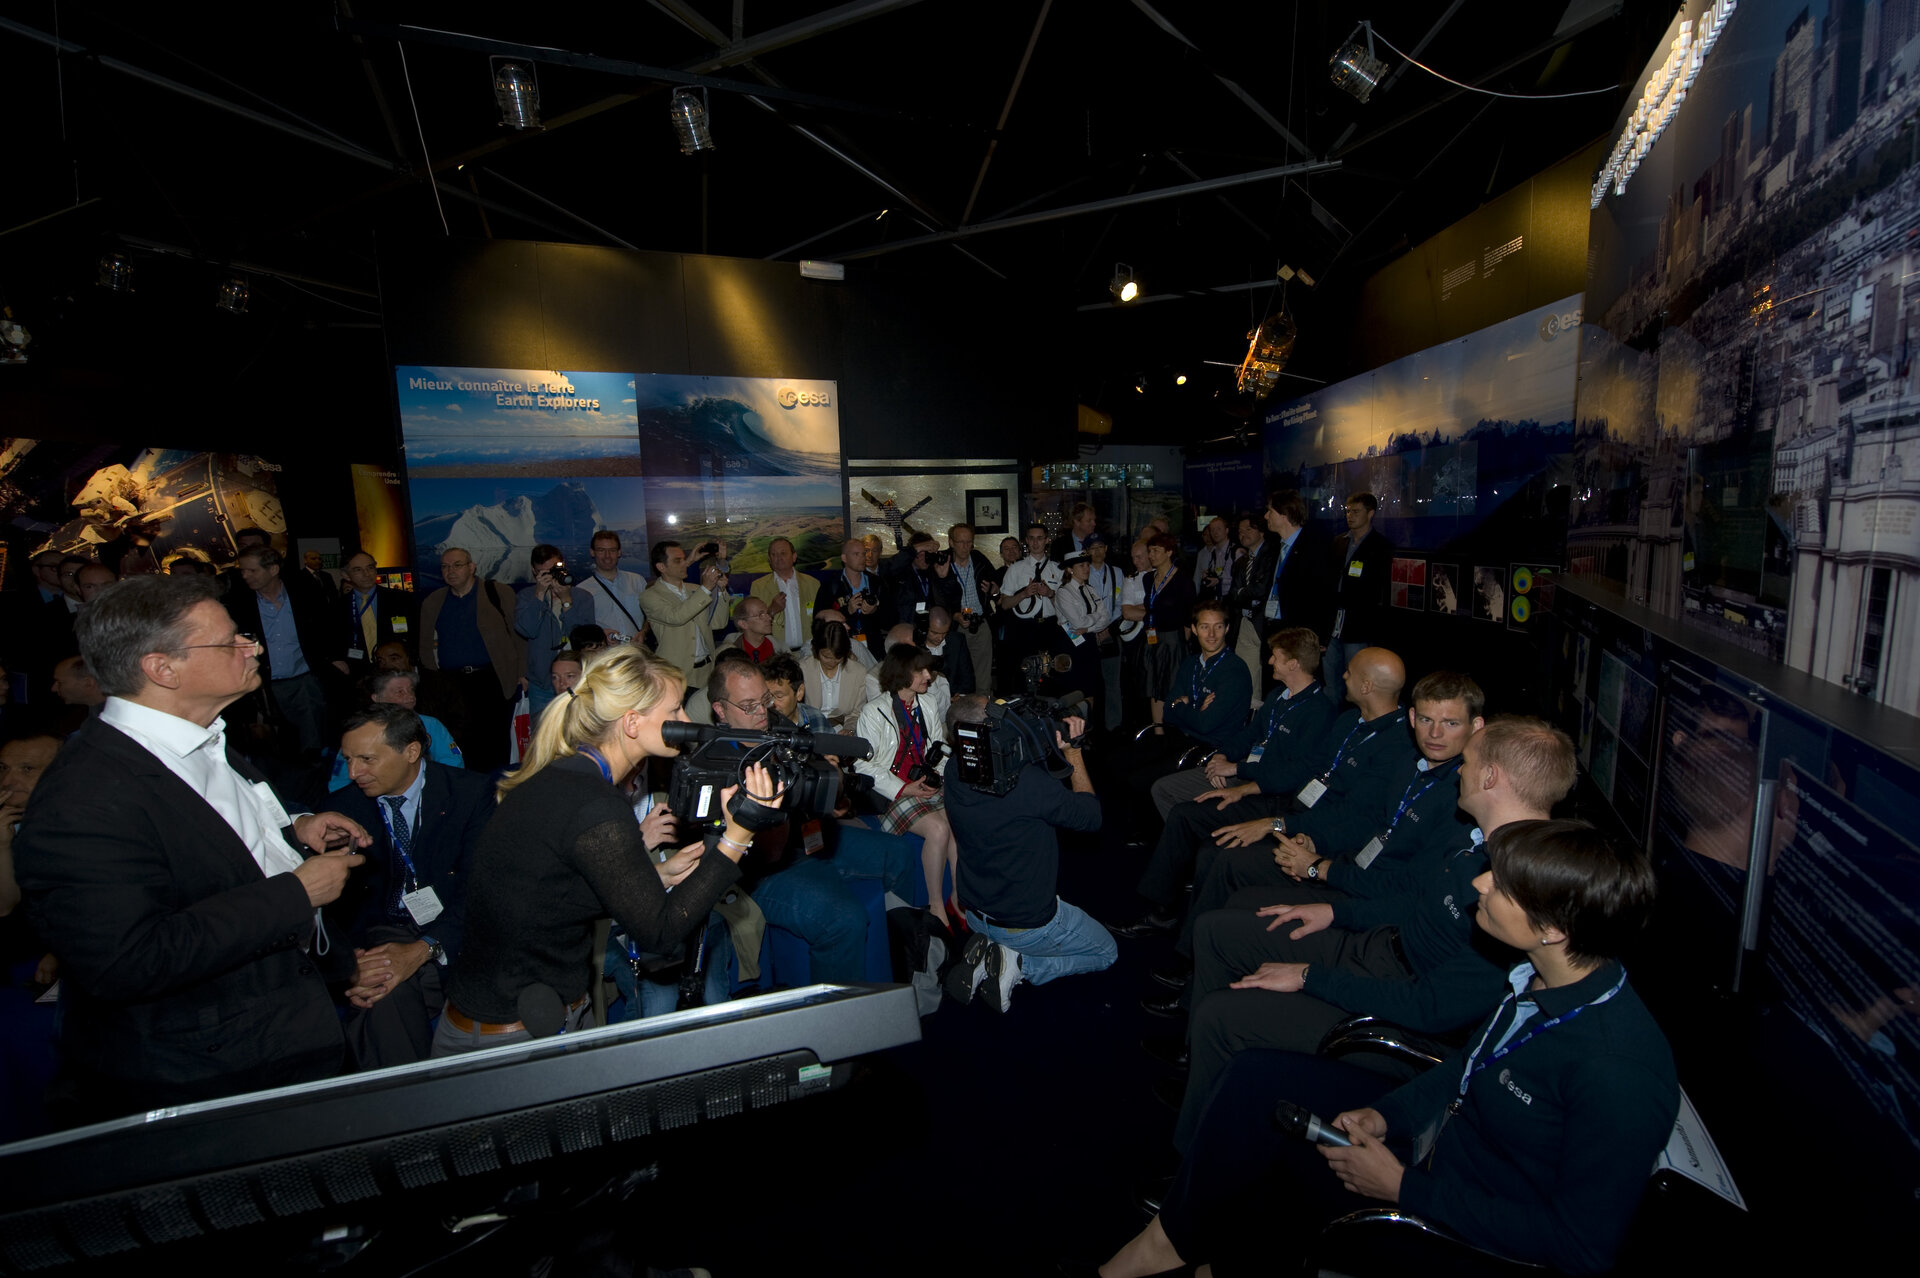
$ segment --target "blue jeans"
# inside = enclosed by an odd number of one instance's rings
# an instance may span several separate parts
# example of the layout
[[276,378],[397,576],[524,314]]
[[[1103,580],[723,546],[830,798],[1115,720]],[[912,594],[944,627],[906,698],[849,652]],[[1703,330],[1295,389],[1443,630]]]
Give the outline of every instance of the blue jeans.
[[831,856],[803,856],[794,864],[759,881],[750,893],[770,924],[781,927],[804,940],[809,948],[811,982],[852,983],[866,980],[865,953],[869,913],[843,882],[851,878],[882,879],[886,890],[908,902],[919,873],[917,858],[904,838],[889,837],[841,840]]
[[966,918],[972,929],[1021,954],[1022,972],[1027,982],[1036,985],[1077,973],[1103,970],[1115,963],[1118,947],[1110,931],[1078,908],[1056,898],[1055,918],[1039,928],[1010,931],[990,924],[968,909]]
[[[669,983],[637,978],[619,942],[617,930],[608,947],[603,972],[612,978],[623,999],[619,1005],[609,1009],[608,1023],[617,1023],[642,1017],[663,1015],[677,1009],[679,981]],[[729,929],[722,918],[716,914],[709,916],[707,932],[706,978],[702,1006],[716,1005],[730,1000],[734,970],[734,950]]]
[[1325,695],[1337,706],[1345,705],[1347,694],[1344,682],[1344,674],[1352,659],[1369,644],[1335,640],[1329,643],[1323,655],[1323,678]]

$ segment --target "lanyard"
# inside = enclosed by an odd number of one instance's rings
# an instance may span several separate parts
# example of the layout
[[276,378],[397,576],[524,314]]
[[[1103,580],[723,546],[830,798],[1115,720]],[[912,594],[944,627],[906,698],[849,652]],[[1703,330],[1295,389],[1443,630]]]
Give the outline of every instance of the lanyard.
[[[1164,583],[1157,583],[1157,573],[1149,573],[1148,585],[1146,589],[1145,602],[1149,618],[1154,624],[1154,628],[1158,629],[1158,618],[1154,616],[1155,600],[1164,587]],[[1165,581],[1170,583],[1175,573],[1169,573]]]
[[375,606],[377,599],[377,589],[368,591],[363,603],[358,592],[354,592],[353,603],[353,617],[354,627],[356,631],[360,629],[362,618],[367,610]]
[[[400,845],[400,841],[394,826],[394,814],[391,806],[383,801],[377,805],[387,827],[393,848],[402,861],[406,878],[406,891],[412,891],[417,884],[417,873],[416,868],[409,855]],[[409,842],[419,827],[419,821],[417,817],[409,829]]]
[[[1382,836],[1382,842],[1389,838],[1400,820],[1414,803],[1418,802],[1441,778],[1459,765],[1457,759],[1440,766],[1428,769],[1425,774],[1425,784],[1421,785],[1421,776],[1417,775],[1407,788],[1386,831]],[[1419,786],[1419,792],[1415,794],[1415,786]]]
[[931,588],[931,575],[916,571],[913,576],[923,598],[929,597]]
[[910,748],[916,757],[924,758],[925,729],[921,720],[917,701],[912,707],[908,707],[895,696],[896,716],[902,727],[902,731]]
[[1281,722],[1313,694],[1320,682],[1316,681],[1296,694],[1281,697],[1275,705],[1269,708],[1263,740],[1270,740]]
[[1515,1051],[1539,1035],[1576,1017],[1586,1009],[1606,1002],[1619,993],[1626,981],[1625,967],[1612,987],[1590,1002],[1579,1005],[1530,1029],[1516,1042],[1511,1042],[1494,1050],[1485,1061],[1475,1063],[1505,1009],[1518,998],[1518,991],[1510,992],[1490,1019],[1477,1044],[1469,1055],[1462,1075],[1455,1107],[1462,1103],[1472,1079],[1477,1073]]
[[1276,600],[1279,596],[1281,575],[1290,552],[1290,542],[1281,542],[1269,597]]
[[609,762],[597,749],[588,745],[582,745],[575,748],[577,753],[592,760],[608,782],[612,784],[613,778]]
[[1202,694],[1205,690],[1206,680],[1229,654],[1224,649],[1216,655],[1210,668],[1204,657],[1196,657],[1196,668],[1192,686],[1191,702],[1197,709],[1202,699]]
[[[1360,719],[1352,728],[1335,755],[1328,769],[1321,775],[1323,780],[1334,773],[1347,753],[1347,748],[1356,734],[1366,721]],[[1381,729],[1377,725],[1359,745],[1364,746],[1376,736]],[[1390,716],[1380,716],[1384,720]]]

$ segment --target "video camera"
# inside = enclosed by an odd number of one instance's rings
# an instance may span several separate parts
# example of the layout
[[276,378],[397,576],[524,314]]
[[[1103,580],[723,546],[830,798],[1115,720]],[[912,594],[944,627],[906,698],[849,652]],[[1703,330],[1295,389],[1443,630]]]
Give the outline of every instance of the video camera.
[[839,798],[840,770],[820,756],[865,757],[871,753],[871,744],[860,737],[819,735],[783,721],[773,721],[765,730],[676,722],[662,724],[663,742],[681,749],[669,786],[669,808],[684,822],[703,829],[719,829],[727,816],[719,810],[718,795],[728,787],[742,784],[746,767],[756,763],[763,765],[785,798],[777,817],[755,821],[744,788],[735,802],[735,818],[749,828],[769,828],[793,814],[805,818],[832,814]]
[[[1087,711],[1085,696],[1076,692],[1059,699],[1032,694],[988,702],[986,722],[958,722],[953,725],[958,761],[958,775],[963,783],[997,797],[1009,793],[1017,783],[1020,773],[1029,763],[1044,762],[1055,750],[1054,736],[1070,716],[1084,716]],[[1083,733],[1066,739],[1067,748],[1077,748],[1085,737]]]

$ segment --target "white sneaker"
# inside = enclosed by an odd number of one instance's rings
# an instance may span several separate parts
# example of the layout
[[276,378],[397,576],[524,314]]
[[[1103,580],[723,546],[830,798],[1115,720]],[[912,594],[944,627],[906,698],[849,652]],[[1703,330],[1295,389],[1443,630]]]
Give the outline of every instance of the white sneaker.
[[1012,989],[1023,980],[1021,955],[1007,946],[995,944],[987,961],[987,975],[982,987],[989,1007],[998,1012],[1005,1012],[1009,1006]]

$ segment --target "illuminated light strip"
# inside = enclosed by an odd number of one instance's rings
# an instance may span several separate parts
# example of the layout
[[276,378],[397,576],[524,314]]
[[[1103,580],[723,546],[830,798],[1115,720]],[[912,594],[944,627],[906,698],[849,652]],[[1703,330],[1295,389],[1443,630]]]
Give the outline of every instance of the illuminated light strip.
[[1716,0],[1701,17],[1697,39],[1692,21],[1683,21],[1665,59],[1652,76],[1592,188],[1590,208],[1598,208],[1608,193],[1623,195],[1630,179],[1679,109],[1737,5],[1737,0]]

